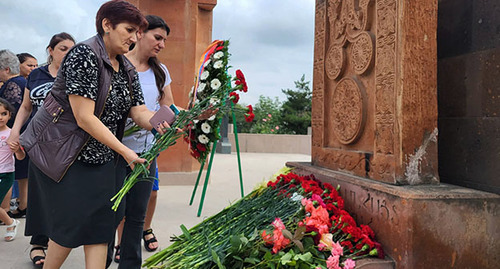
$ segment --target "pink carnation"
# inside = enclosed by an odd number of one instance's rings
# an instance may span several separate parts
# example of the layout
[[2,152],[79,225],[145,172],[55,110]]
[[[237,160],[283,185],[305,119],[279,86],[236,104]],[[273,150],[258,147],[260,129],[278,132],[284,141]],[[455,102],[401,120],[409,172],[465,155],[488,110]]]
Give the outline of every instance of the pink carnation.
[[272,222],[272,226],[279,230],[281,230],[285,229],[285,226],[280,218],[274,218],[276,219]]
[[344,267],[342,268],[347,269],[354,269],[356,264],[354,260],[350,259],[347,259],[344,263]]
[[343,254],[343,247],[337,242],[333,244],[332,247],[331,251],[332,255],[337,256],[342,256]]
[[330,269],[341,269],[341,267],[339,265],[339,260],[340,256],[336,255],[332,255],[326,260],[327,268]]

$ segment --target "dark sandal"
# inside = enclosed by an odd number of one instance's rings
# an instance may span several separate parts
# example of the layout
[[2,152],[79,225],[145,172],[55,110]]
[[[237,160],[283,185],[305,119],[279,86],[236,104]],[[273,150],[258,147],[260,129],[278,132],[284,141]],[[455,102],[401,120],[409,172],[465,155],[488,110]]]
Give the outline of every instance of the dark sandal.
[[22,210],[18,208],[17,208],[15,213],[11,211],[9,211],[7,212],[11,218],[21,218],[26,217],[26,214],[27,208],[23,209],[25,210]]
[[115,252],[114,258],[114,262],[119,263],[120,261],[120,245],[116,245],[118,246],[115,246],[116,251]]
[[[148,229],[148,230],[143,231],[143,237],[144,245],[145,249],[149,252],[153,252],[157,250],[158,248],[159,247],[154,248],[150,248],[149,246],[151,243],[158,242],[154,234],[152,229]],[[151,234],[153,237],[149,239],[146,239],[146,236]]]
[[[33,263],[33,265],[37,268],[42,268],[44,264],[44,262],[42,262],[38,264],[36,263],[39,262],[41,260],[46,258],[45,247],[44,247],[38,246],[40,247],[32,247],[30,251],[30,258]],[[31,253],[35,250],[42,250],[42,251],[44,254],[44,256],[36,255],[38,256],[31,257]]]

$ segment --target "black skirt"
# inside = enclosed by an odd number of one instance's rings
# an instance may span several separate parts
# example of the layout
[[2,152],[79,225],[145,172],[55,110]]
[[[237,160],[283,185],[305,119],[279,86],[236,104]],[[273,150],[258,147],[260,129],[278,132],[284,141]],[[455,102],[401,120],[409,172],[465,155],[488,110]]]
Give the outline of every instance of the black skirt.
[[45,235],[58,244],[65,247],[72,248],[84,245],[107,243],[112,240],[117,225],[123,217],[123,206],[116,212],[111,209],[112,205],[110,198],[114,196],[121,187],[125,176],[125,167],[117,166],[114,160],[102,165],[94,165],[76,161],[69,169],[61,181],[57,183],[47,176],[31,162],[29,166],[28,202],[25,235]]
[[28,171],[29,157],[27,154],[26,157],[22,160],[15,159],[15,179],[17,180],[22,179],[26,179],[28,175]]

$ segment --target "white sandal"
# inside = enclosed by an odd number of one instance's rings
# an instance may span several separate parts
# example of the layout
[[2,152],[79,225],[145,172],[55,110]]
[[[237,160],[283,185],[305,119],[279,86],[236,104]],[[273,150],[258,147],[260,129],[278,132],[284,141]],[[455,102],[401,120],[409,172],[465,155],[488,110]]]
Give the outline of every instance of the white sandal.
[[19,224],[20,224],[20,221],[16,219],[13,219],[13,223],[9,225],[6,226],[7,229],[10,228],[14,227],[14,229],[12,230],[6,230],[5,236],[4,237],[5,241],[13,241],[17,233],[17,229]]

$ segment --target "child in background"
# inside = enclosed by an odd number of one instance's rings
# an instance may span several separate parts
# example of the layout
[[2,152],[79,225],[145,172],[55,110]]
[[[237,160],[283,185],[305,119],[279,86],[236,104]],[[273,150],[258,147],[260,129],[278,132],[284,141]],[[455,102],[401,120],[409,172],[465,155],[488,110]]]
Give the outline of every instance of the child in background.
[[[3,200],[8,191],[12,187],[14,180],[14,175],[15,165],[14,154],[18,160],[24,159],[25,155],[24,151],[16,141],[8,145],[6,141],[10,134],[11,130],[7,125],[7,123],[12,116],[14,108],[9,102],[2,98],[0,98],[0,201]],[[6,224],[6,232],[4,238],[7,241],[13,241],[17,233],[17,229],[20,222],[18,220],[11,218],[3,208],[0,208],[0,220]]]

